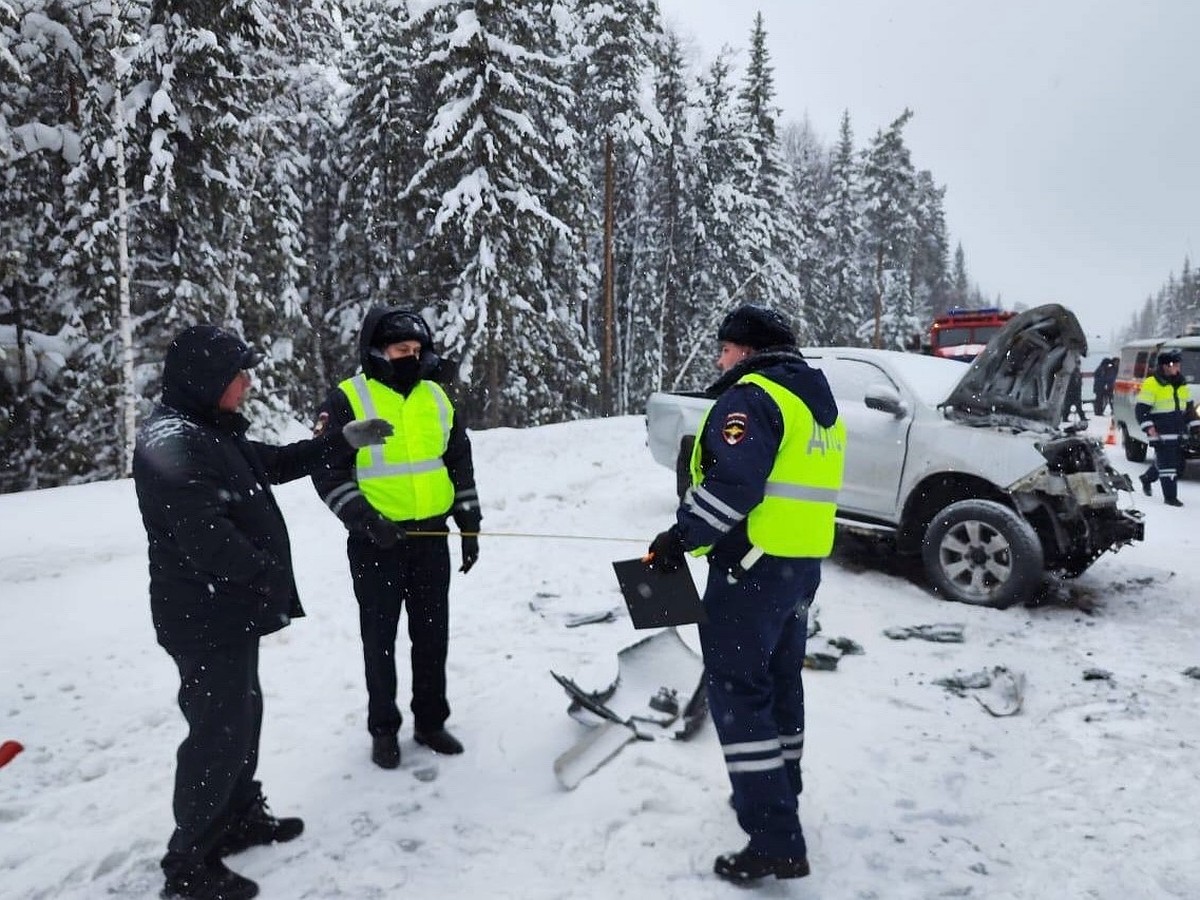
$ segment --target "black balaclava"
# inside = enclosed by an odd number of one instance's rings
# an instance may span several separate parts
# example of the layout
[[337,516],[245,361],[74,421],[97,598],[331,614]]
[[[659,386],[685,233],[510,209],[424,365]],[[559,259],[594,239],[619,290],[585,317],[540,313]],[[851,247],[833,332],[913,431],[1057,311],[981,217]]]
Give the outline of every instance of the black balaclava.
[[[384,315],[374,328],[370,343],[370,353],[377,360],[373,368],[381,381],[406,396],[423,376],[428,374],[423,363],[432,353],[432,336],[424,319],[414,312],[399,310]],[[387,360],[383,353],[384,349],[391,344],[410,340],[420,342],[421,348],[419,356],[402,357],[394,360]]]

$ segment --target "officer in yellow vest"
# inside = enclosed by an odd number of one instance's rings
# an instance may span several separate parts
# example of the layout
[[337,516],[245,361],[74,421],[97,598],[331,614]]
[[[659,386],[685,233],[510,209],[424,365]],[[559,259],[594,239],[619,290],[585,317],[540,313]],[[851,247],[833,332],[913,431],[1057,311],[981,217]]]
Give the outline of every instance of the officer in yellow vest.
[[1184,505],[1178,498],[1177,476],[1181,453],[1181,442],[1185,440],[1189,423],[1195,420],[1196,412],[1188,384],[1181,371],[1182,353],[1178,348],[1162,348],[1157,356],[1154,372],[1143,381],[1135,405],[1135,415],[1146,436],[1155,448],[1155,461],[1140,478],[1143,491],[1148,497],[1152,494],[1151,486],[1156,480],[1161,482],[1165,505],[1177,507]]
[[[368,697],[368,730],[372,737],[372,761],[388,770],[400,765],[398,732],[403,718],[397,706],[396,637],[401,608],[406,607],[411,648],[414,740],[441,754],[461,754],[463,746],[444,726],[450,714],[446,693],[450,561],[446,516],[452,516],[461,533],[462,573],[468,572],[478,559],[481,516],[476,490],[470,443],[464,425],[442,387],[430,378],[440,364],[428,325],[418,313],[394,307],[372,309],[365,318],[360,337],[361,372],[337,385],[320,409],[316,431],[341,427],[349,421],[379,417],[391,423],[395,432],[382,446],[366,448],[313,479],[320,497],[349,529],[347,552],[359,610]],[[442,532],[436,536],[409,536],[409,532]]]
[[807,612],[820,580],[821,561],[832,548],[837,493],[841,485],[845,432],[824,373],[809,367],[797,350],[791,328],[779,313],[749,304],[729,313],[720,327],[718,367],[724,374],[707,392],[716,399],[699,430],[692,458],[692,484],[676,513],[676,523],[651,543],[652,565],[669,571],[684,563],[684,552],[707,556],[709,567],[704,603],[709,622],[700,626],[708,703],[725,758],[740,826],[751,838],[743,850],[717,857],[713,871],[724,879],[744,884],[767,876],[794,878],[809,874],[806,846],[798,815],[804,728],[802,669],[807,633]]

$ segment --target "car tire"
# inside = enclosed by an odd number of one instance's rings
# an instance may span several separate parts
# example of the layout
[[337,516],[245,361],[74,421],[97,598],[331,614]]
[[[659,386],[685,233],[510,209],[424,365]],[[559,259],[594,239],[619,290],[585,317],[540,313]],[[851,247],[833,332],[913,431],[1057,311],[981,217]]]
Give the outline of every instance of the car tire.
[[995,501],[973,499],[952,503],[937,513],[926,530],[922,553],[925,570],[934,590],[944,599],[1001,609],[1031,598],[1044,578],[1044,555],[1037,535],[1030,524],[1013,510]]
[[1125,425],[1121,424],[1120,428],[1122,441],[1126,458],[1130,462],[1140,463],[1145,461],[1148,449],[1148,445],[1135,439],[1131,438]]
[[681,500],[691,484],[691,475],[690,466],[695,436],[688,435],[681,439],[679,452],[677,456],[675,469],[676,473],[676,495]]

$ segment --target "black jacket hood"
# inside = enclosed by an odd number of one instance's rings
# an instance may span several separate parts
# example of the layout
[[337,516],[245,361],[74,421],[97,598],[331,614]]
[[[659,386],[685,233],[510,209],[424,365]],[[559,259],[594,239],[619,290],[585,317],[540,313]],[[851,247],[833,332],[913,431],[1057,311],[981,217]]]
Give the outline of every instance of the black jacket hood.
[[215,325],[194,325],[178,335],[167,350],[163,374],[162,403],[170,408],[209,420],[216,418],[221,396],[238,373],[262,362],[262,355],[232,333]]
[[828,428],[836,422],[838,415],[837,405],[824,374],[819,370],[809,366],[799,351],[786,345],[759,351],[748,357],[727,371],[705,391],[708,396],[715,398],[738,382],[745,374],[758,373],[783,387],[801,399],[808,407],[818,425]]

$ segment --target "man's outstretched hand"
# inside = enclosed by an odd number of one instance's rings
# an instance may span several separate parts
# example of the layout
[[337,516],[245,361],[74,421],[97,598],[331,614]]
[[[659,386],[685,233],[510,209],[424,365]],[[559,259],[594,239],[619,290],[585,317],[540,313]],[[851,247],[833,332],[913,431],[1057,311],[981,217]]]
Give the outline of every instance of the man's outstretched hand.
[[342,430],[343,437],[350,446],[357,449],[365,446],[382,444],[388,437],[392,436],[394,430],[391,423],[383,419],[374,418],[352,421],[345,425]]

